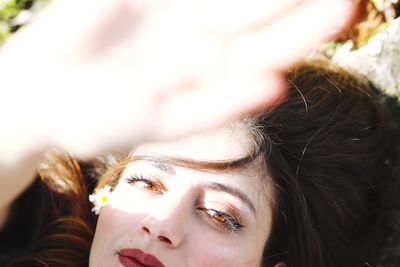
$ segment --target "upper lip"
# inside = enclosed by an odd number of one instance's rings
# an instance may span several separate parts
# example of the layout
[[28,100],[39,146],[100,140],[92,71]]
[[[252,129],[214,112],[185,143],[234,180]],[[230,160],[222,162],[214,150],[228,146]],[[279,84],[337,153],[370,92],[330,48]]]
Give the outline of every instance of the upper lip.
[[121,257],[129,258],[135,260],[140,263],[147,267],[165,267],[156,257],[150,254],[146,254],[146,253],[139,249],[131,248],[125,248],[120,250],[117,254]]

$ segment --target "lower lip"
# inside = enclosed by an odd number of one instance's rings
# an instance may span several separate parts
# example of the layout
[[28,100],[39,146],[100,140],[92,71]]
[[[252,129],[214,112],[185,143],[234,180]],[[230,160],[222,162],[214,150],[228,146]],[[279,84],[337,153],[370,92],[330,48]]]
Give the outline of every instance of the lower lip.
[[124,256],[122,256],[120,254],[119,259],[120,263],[125,267],[150,267],[147,265],[145,265],[139,262],[133,258]]
[[124,248],[126,249],[122,249],[116,254],[118,254],[120,263],[125,267],[165,267],[156,257],[150,254],[145,253],[139,249],[131,248]]

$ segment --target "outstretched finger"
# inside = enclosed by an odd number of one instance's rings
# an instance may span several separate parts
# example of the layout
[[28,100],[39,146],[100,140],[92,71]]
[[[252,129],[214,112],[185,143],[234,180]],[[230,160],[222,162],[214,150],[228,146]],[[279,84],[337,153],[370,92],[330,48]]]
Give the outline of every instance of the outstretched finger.
[[261,68],[274,69],[285,69],[304,57],[312,48],[334,36],[344,29],[350,22],[354,15],[355,9],[352,1],[324,0],[315,0],[305,3],[296,9],[263,29],[262,31],[249,33],[241,36],[234,40],[229,52],[230,57],[233,61],[232,65],[239,66],[246,68],[250,66]]
[[266,73],[263,75],[248,77],[242,77],[235,79],[225,79],[218,83],[195,89],[178,91],[177,93],[166,98],[164,102],[160,104],[158,112],[160,119],[157,123],[162,122],[158,126],[166,132],[176,136],[217,126],[229,120],[261,107],[268,106],[278,103],[285,93],[285,84],[279,74],[275,73]]
[[277,19],[304,2],[308,2],[310,0],[253,0],[239,1],[221,0],[217,1],[213,0],[201,1],[186,1],[186,3],[194,6],[197,11],[196,13],[202,15],[201,21],[211,33],[218,35],[231,34],[237,34],[248,30],[263,24],[266,24]]

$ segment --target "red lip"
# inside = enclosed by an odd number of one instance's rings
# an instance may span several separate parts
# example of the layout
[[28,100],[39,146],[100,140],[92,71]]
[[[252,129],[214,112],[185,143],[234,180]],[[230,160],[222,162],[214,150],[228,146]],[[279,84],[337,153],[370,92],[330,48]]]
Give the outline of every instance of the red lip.
[[120,263],[125,267],[165,267],[155,256],[148,254],[145,253],[139,249],[122,249],[116,254],[118,254]]

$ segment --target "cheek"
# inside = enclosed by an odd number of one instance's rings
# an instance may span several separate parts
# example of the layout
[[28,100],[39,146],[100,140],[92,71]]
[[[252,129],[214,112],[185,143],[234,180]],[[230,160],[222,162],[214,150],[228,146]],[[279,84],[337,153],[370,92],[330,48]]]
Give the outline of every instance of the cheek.
[[114,209],[109,206],[106,206],[102,208],[97,224],[96,229],[96,235],[102,235],[107,232],[108,236],[111,230],[111,233],[114,227],[112,226],[118,222],[119,213],[114,210]]
[[133,232],[135,225],[138,225],[142,217],[140,213],[130,213],[115,206],[106,205],[102,210],[99,217],[96,228],[96,235],[102,236],[102,239],[115,239],[120,236],[124,236],[124,234]]
[[211,231],[210,232],[206,232],[201,229],[198,230],[202,233],[191,232],[191,240],[187,245],[188,250],[186,254],[190,255],[189,262],[190,263],[197,267],[230,267],[234,266],[253,267],[257,267],[260,265],[261,257],[260,255],[263,248],[258,246],[255,242],[242,238],[239,235],[237,238],[232,236],[228,237],[223,237]]
[[116,188],[113,192],[108,203],[114,209],[120,210],[126,213],[135,213],[146,212],[148,203],[146,201],[146,197],[138,191],[132,190],[132,186],[122,182]]
[[111,239],[114,234],[113,232],[114,228],[113,225],[112,214],[110,214],[109,210],[106,205],[101,211],[96,227],[96,229],[90,252],[89,265],[91,267],[104,266],[104,264],[111,265],[112,258],[112,254],[110,254],[110,243]]
[[97,224],[95,238],[103,241],[110,240],[106,242],[109,246],[111,241],[119,239],[126,240],[126,233],[131,233],[135,232],[135,226],[138,226],[148,212],[147,208],[149,205],[143,197],[139,194],[132,194],[131,186],[123,184],[119,184],[112,194],[107,205],[102,208]]
[[[140,218],[140,214],[129,214],[124,211],[118,209],[107,205],[102,210],[99,217],[97,224],[94,238],[92,246],[92,251],[95,251],[97,255],[100,253],[106,255],[111,251],[116,251],[123,245],[132,241],[132,235],[135,231],[135,226],[139,225]],[[120,243],[124,241],[124,244]]]

